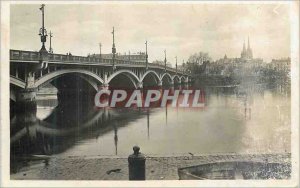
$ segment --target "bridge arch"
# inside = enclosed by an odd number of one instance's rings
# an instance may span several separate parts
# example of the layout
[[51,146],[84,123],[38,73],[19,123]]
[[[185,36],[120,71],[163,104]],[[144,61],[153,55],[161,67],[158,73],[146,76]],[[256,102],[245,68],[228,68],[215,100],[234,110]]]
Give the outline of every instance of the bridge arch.
[[135,88],[136,88],[136,82],[139,82],[140,81],[137,75],[133,72],[129,70],[119,70],[115,72],[109,76],[106,82],[107,84],[111,82],[116,76],[120,75],[124,75],[129,78],[130,82],[131,81]]
[[192,81],[192,77],[191,76],[187,76],[186,79],[187,82],[191,82]]
[[93,80],[91,80],[89,76],[82,74],[80,74],[79,77],[80,77],[87,82],[97,91],[99,87],[99,83],[98,83]]
[[185,76],[181,76],[180,79],[182,83],[186,81],[186,77]]
[[143,74],[140,80],[140,82],[142,82],[145,87],[152,86],[157,86],[160,81],[160,77],[156,72],[152,70],[149,70]]
[[137,88],[136,80],[131,76],[127,74],[124,74],[131,82],[133,84],[134,88]]
[[155,76],[159,81],[160,79],[159,75],[154,71],[150,70],[146,72],[145,72],[140,81],[143,81],[145,77],[149,74],[151,74]]
[[14,85],[22,89],[24,89],[26,85],[24,81],[20,79],[10,76],[10,84]]
[[174,75],[172,80],[173,80],[174,83],[180,83],[181,81],[180,77],[178,75]]
[[172,83],[173,81],[173,80],[172,76],[168,73],[164,73],[163,76],[162,74],[160,79],[163,83],[163,79],[166,77],[167,78],[169,83]]
[[[85,75],[85,78],[87,78],[86,76],[93,78],[100,84],[102,84],[104,83],[103,79],[96,74],[90,71],[85,70],[81,69],[65,69],[63,70],[58,70],[51,73],[47,74],[40,78],[35,81],[34,87],[38,87],[43,84],[47,82],[49,82],[55,79],[56,78],[66,74],[74,73],[79,74]],[[93,83],[92,86],[96,89],[97,91],[97,89]]]

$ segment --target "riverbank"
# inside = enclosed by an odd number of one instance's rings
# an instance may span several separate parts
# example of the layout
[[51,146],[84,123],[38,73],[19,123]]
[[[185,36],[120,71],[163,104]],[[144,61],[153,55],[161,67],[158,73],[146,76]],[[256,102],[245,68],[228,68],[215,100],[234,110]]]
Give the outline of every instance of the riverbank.
[[[22,168],[16,173],[11,175],[11,179],[16,180],[128,180],[128,165],[127,158],[117,157],[104,157],[97,156],[93,157],[52,157],[46,158],[40,157],[42,160],[33,160],[28,163],[28,165]],[[178,168],[214,162],[233,161],[248,161],[265,162],[263,161],[282,163],[291,163],[291,156],[288,152],[284,154],[230,154],[208,155],[193,156],[193,153],[185,156],[155,157],[147,157],[146,162],[146,180],[177,180],[179,179],[177,171]]]

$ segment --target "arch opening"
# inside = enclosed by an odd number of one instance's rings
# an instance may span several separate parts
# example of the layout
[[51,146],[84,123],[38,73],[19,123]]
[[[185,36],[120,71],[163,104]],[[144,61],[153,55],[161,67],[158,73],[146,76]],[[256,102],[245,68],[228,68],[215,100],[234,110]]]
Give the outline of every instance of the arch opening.
[[175,75],[173,79],[175,85],[179,85],[181,82],[180,78],[178,77],[180,76]]
[[167,73],[164,73],[161,78],[162,84],[164,86],[170,86],[173,82],[171,75]]
[[182,84],[183,83],[184,83],[186,78],[183,76],[180,78]]
[[146,87],[150,87],[157,86],[159,82],[159,76],[153,71],[150,71],[146,72],[143,76],[141,80],[142,80],[144,88]]
[[12,76],[10,76],[10,84],[19,88],[20,88],[24,89],[25,87],[25,81]]
[[86,70],[76,69],[63,69],[65,70],[60,70],[47,74],[40,78],[36,80],[34,85],[38,90],[37,95],[42,92],[47,94],[50,90],[51,95],[56,95],[57,101],[58,106],[63,107],[72,106],[77,107],[74,109],[81,108],[84,104],[89,108],[94,103],[93,100],[98,88],[103,82],[102,78],[92,72]]
[[139,78],[132,72],[127,70],[121,70],[114,73],[108,78],[107,83],[108,83],[110,87],[129,88],[137,88],[137,83],[139,82]]
[[[91,80],[90,80],[86,77],[79,74],[64,74],[64,75],[57,77],[49,82],[50,84],[54,86],[57,90],[57,95],[58,105],[63,107],[65,106],[69,108],[74,105],[79,107],[80,108],[86,105],[86,107],[90,107],[94,102],[93,100],[95,95],[97,91],[97,84]],[[39,90],[41,89],[40,87]]]
[[65,70],[60,70],[47,74],[40,78],[35,81],[34,87],[38,87],[44,84],[44,83],[48,83],[55,79],[56,79],[62,76],[70,74],[74,74],[78,75],[79,74],[83,76],[85,76],[85,78],[88,78],[92,80],[97,84],[102,85],[100,84],[104,83],[103,79],[101,78],[96,74],[92,72],[86,70],[76,69],[63,69]]

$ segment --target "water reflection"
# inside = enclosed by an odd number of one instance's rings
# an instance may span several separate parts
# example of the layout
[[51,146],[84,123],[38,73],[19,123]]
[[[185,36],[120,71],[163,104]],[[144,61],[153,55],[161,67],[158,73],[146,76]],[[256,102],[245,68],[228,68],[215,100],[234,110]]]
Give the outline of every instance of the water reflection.
[[42,102],[38,104],[51,104],[49,105],[40,105],[36,113],[18,114],[11,119],[11,154],[13,160],[15,156],[38,154],[51,155],[74,156],[112,155],[127,156],[131,153],[132,145],[138,145],[142,148],[144,153],[152,155],[178,155],[186,153],[203,154],[236,152],[241,153],[245,152],[249,153],[286,152],[290,152],[290,97],[288,93],[279,92],[276,88],[271,90],[260,86],[252,87],[241,87],[205,88],[205,107],[201,109],[174,108],[170,107],[153,109],[106,109],[96,110],[85,105],[68,107],[57,106],[53,108],[54,103]]
[[149,109],[147,109],[147,135],[148,141],[150,138],[150,118]]
[[115,155],[118,155],[118,148],[117,150],[118,146],[117,143],[118,145],[118,130],[115,124],[113,124],[114,126],[114,137],[115,151]]

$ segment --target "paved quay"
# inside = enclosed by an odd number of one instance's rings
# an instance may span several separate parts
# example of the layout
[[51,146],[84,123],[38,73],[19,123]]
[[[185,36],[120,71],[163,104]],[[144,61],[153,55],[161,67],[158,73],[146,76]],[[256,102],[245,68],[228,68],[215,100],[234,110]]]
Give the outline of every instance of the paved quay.
[[[11,174],[11,179],[22,179],[31,180],[35,179],[46,180],[128,180],[128,165],[127,158],[119,158],[89,157],[84,158],[74,157],[64,157],[62,158],[52,157],[46,160],[38,160],[30,162],[30,166],[24,167],[16,174]],[[177,180],[179,179],[177,171],[178,168],[196,165],[213,162],[232,161],[255,161],[259,162],[266,161],[270,162],[291,163],[291,155],[288,153],[284,154],[232,154],[191,156],[193,155],[185,156],[161,157],[147,157],[146,162],[146,180]]]

